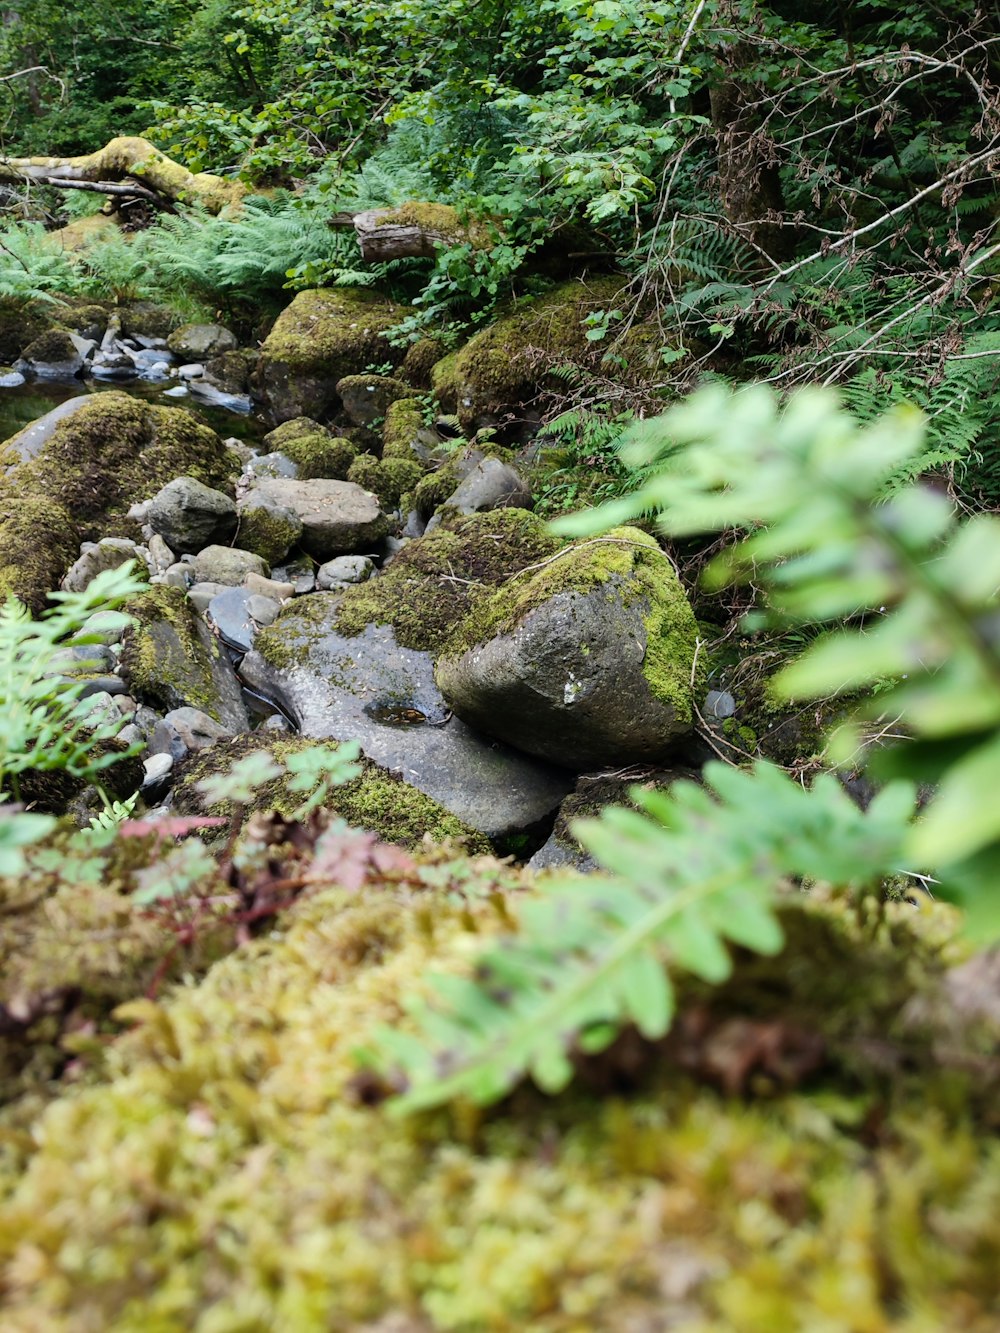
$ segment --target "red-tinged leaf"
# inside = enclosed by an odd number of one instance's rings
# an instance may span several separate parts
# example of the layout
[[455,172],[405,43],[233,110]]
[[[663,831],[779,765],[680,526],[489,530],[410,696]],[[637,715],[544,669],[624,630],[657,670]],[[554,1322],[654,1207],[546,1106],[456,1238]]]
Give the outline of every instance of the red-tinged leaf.
[[227,824],[228,820],[223,817],[195,816],[180,816],[162,819],[142,820],[144,819],[122,821],[117,830],[120,837],[144,837],[153,836],[162,841],[170,838],[181,837],[200,828],[215,827]]

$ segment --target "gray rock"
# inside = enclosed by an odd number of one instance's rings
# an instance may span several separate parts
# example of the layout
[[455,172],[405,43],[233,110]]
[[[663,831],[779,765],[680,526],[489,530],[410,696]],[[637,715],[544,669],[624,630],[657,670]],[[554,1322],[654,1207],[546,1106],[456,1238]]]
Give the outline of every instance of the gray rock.
[[312,592],[316,586],[315,572],[312,562],[304,559],[290,562],[272,570],[272,578],[291,585],[295,596],[301,596]]
[[275,713],[266,718],[259,729],[263,731],[273,732],[285,734],[291,734],[293,729],[287,719],[281,713]]
[[123,744],[127,746],[131,746],[144,743],[146,738],[141,730],[133,723],[128,723],[118,732],[118,740]]
[[174,762],[169,753],[158,753],[147,757],[143,762],[145,773],[141,789],[144,796],[148,799],[157,799],[164,794],[170,783]]
[[168,389],[163,390],[163,396],[171,398],[180,398],[188,396],[188,388],[183,384],[179,384]]
[[377,543],[388,531],[388,521],[375,496],[354,483],[323,479],[301,481],[276,479],[258,481],[243,502],[267,500],[298,515],[303,525],[301,547],[319,562],[337,555],[353,552]]
[[236,504],[229,496],[189,476],[181,476],[168,483],[152,498],[146,519],[154,531],[178,554],[199,552],[207,546],[227,542],[235,533],[237,525]]
[[204,373],[204,365],[199,362],[192,362],[182,365],[177,368],[175,373],[180,380],[187,382],[190,389],[194,387],[191,382],[198,380]]
[[402,381],[393,377],[369,374],[346,376],[337,383],[336,390],[345,412],[352,423],[361,426],[367,426],[384,417],[388,407],[395,401],[416,396],[414,390]]
[[727,691],[709,690],[706,696],[703,708],[706,719],[723,719],[733,716],[736,711],[736,701],[733,695]]
[[214,745],[216,741],[233,733],[198,708],[185,707],[168,712],[154,729],[149,745],[151,754],[168,754],[174,762],[179,762],[192,752]]
[[280,603],[292,597],[296,593],[294,584],[277,580],[273,578],[266,578],[250,572],[245,578],[244,585],[249,591],[274,600]]
[[161,535],[154,532],[147,541],[147,548],[149,552],[149,561],[150,567],[154,573],[162,573],[174,563],[177,558]]
[[364,582],[371,577],[375,570],[374,562],[367,556],[354,555],[337,557],[321,565],[316,574],[317,587],[322,590],[332,590],[352,584]]
[[192,379],[189,384],[192,396],[199,402],[206,406],[213,407],[240,414],[246,414],[251,411],[252,401],[249,395],[231,393],[220,388],[207,380]]
[[200,614],[204,614],[214,597],[228,589],[229,585],[212,582],[193,583],[187,590],[189,601]]
[[87,679],[80,692],[80,697],[85,698],[91,695],[100,693],[115,696],[125,694],[126,686],[118,675],[102,674]]
[[561,840],[554,832],[526,863],[529,869],[537,871],[555,869],[571,870],[580,873],[586,873],[596,869],[596,863],[590,855],[581,849]]
[[278,502],[254,487],[240,501],[238,507],[238,536],[244,546],[255,551],[270,564],[274,564],[286,557],[290,549],[300,541],[303,531],[303,523],[299,514],[289,507]]
[[154,581],[159,580],[170,586],[186,591],[193,581],[195,577],[190,564],[178,562],[169,567],[162,575],[156,575]]
[[16,454],[18,461],[23,462],[35,458],[49,441],[59,423],[75,414],[81,408],[93,401],[90,394],[82,394],[66,400],[40,418],[23,429],[5,443],[5,450]]
[[238,340],[232,332],[223,326],[212,324],[188,324],[177,329],[168,336],[167,345],[171,352],[186,361],[202,361],[225,352],[235,350],[238,345]]
[[242,665],[242,675],[251,688],[278,701],[299,724],[303,734],[320,739],[358,739],[365,754],[381,767],[393,771],[474,827],[492,837],[503,837],[532,825],[555,809],[574,781],[565,773],[521,755],[474,732],[450,714],[433,680],[432,655],[399,647],[389,626],[369,625],[360,635],[347,639],[333,628],[339,596],[319,592],[305,602],[293,602],[261,637]]
[[[234,733],[249,729],[249,720],[241,689],[228,655],[204,621],[195,613],[181,593],[161,588],[132,604],[139,622],[127,631],[118,668],[128,692],[145,704],[155,704],[163,713],[183,707],[198,707]],[[146,731],[148,718],[141,707],[136,714],[137,725]]]
[[0,372],[0,388],[16,388],[26,383],[26,376],[22,373],[13,369]]
[[497,459],[489,457],[477,463],[445,502],[445,506],[463,515],[503,508],[518,508],[530,510],[534,509],[534,500],[524,481],[513,468]]
[[454,711],[467,722],[529,753],[579,770],[600,765],[645,762],[661,758],[691,732],[693,712],[690,685],[697,630],[692,611],[670,565],[650,539],[636,530],[618,529],[617,534],[635,533],[634,551],[627,536],[617,536],[626,555],[617,572],[609,572],[600,543],[583,543],[562,553],[557,576],[548,566],[520,582],[515,602],[509,590],[501,589],[476,605],[476,636],[438,658],[436,681]]
[[281,603],[277,600],[254,593],[251,593],[247,602],[247,610],[251,618],[258,626],[265,627],[273,623],[281,609]]
[[191,566],[194,582],[214,582],[236,587],[240,586],[247,574],[254,572],[266,577],[269,573],[268,564],[258,555],[243,549],[211,545],[199,552]]
[[118,568],[130,560],[136,560],[145,578],[145,566],[136,544],[126,539],[106,538],[98,543],[83,543],[80,555],[64,576],[61,585],[65,591],[82,592],[97,575],[108,570]]
[[84,359],[74,341],[74,335],[65,332],[50,330],[36,339],[24,349],[14,368],[43,380],[71,379],[79,375],[84,365]]
[[96,612],[86,619],[82,627],[83,634],[98,636],[100,644],[109,645],[120,643],[128,623],[127,617],[118,611],[110,610]]
[[259,479],[296,479],[298,475],[298,466],[289,458],[278,450],[270,453],[255,455],[247,465],[244,476],[250,485]]
[[245,653],[251,648],[258,626],[251,614],[249,604],[255,595],[242,587],[230,587],[214,596],[208,606],[205,616],[223,641],[238,652]]
[[91,727],[103,726],[116,723],[120,720],[120,716],[115,705],[115,701],[111,693],[106,690],[97,688],[83,693],[81,697],[87,699],[87,724]]
[[58,649],[50,658],[50,674],[75,677],[83,675],[91,675],[100,671],[113,672],[116,666],[116,659],[110,648],[101,643],[96,643]]

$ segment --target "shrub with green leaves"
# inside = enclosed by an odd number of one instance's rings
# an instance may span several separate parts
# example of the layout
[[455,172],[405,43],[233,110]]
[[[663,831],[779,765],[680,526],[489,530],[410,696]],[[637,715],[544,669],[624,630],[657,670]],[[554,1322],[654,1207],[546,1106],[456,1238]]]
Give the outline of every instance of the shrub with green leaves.
[[[821,883],[846,893],[880,892],[884,878],[911,870],[931,875],[964,910],[968,931],[980,941],[1000,937],[1000,811],[995,798],[1000,772],[1000,520],[991,514],[961,521],[947,495],[914,483],[881,500],[888,480],[924,447],[925,418],[913,408],[898,407],[873,424],[860,426],[829,390],[801,390],[784,405],[762,385],[736,394],[714,385],[659,418],[632,426],[622,456],[646,478],[635,494],[554,525],[574,537],[654,513],[664,533],[685,537],[733,532],[735,538],[707,570],[709,583],[753,580],[767,603],[758,621],[835,626],[812,642],[778,677],[777,690],[796,701],[877,690],[833,740],[832,752],[845,760],[866,752],[864,724],[891,718],[896,739],[871,750],[870,770],[890,781],[862,814],[830,774],[805,789],[767,763],[744,772],[717,763],[706,767],[704,789],[682,781],[665,794],[632,790],[641,813],[613,809],[576,827],[584,844],[611,875],[550,879],[515,909],[518,930],[474,962],[467,977],[436,980],[440,1003],[413,1003],[413,1031],[383,1033],[382,1059],[402,1070],[410,1090],[397,1105],[405,1111],[458,1097],[494,1101],[528,1073],[546,1090],[558,1090],[573,1077],[573,1053],[603,1050],[629,1022],[650,1038],[664,1034],[673,1016],[669,970],[679,967],[713,983],[729,975],[728,941],[767,953],[781,947],[773,910],[788,885]],[[934,783],[933,797],[916,818],[916,782]]]

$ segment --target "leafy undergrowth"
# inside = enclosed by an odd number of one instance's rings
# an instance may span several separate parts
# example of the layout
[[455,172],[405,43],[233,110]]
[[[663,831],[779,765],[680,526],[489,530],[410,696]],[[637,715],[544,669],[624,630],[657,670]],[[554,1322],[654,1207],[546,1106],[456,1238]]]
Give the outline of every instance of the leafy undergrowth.
[[870,903],[857,909],[823,894],[788,893],[778,909],[788,946],[776,960],[737,953],[733,977],[721,988],[678,978],[678,1021],[667,1039],[649,1044],[628,1030],[601,1056],[581,1057],[574,1090],[547,1099],[525,1084],[489,1113],[462,1103],[407,1119],[390,1113],[398,1081],[360,1055],[386,1024],[407,1030],[409,1007],[428,993],[427,972],[461,974],[486,940],[510,929],[530,879],[491,859],[452,858],[439,848],[411,854],[339,831],[293,875],[295,829],[283,828],[292,841],[271,845],[270,913],[259,918],[256,938],[155,1000],[138,996],[117,1009],[118,1037],[100,1026],[68,1038],[76,1083],[11,1082],[0,1126],[0,1298],[5,1329],[167,1329],[638,1330],[667,1327],[689,1333],[771,1333],[778,1328],[885,1330],[995,1329],[998,1316],[995,1275],[1000,1253],[1000,1153],[994,1137],[996,1071],[989,1020],[957,1009],[951,909]]

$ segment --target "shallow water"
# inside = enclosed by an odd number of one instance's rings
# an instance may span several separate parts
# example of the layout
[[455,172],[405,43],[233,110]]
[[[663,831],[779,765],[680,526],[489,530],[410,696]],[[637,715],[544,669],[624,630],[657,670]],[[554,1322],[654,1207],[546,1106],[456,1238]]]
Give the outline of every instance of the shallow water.
[[178,398],[166,397],[163,391],[177,382],[152,383],[138,380],[115,383],[70,379],[63,381],[31,381],[15,388],[0,388],[0,442],[4,441],[67,399],[86,393],[122,392],[160,406],[184,408],[203,421],[224,438],[233,436],[252,444],[268,431],[268,426],[257,415],[238,413],[200,405],[194,395]]

